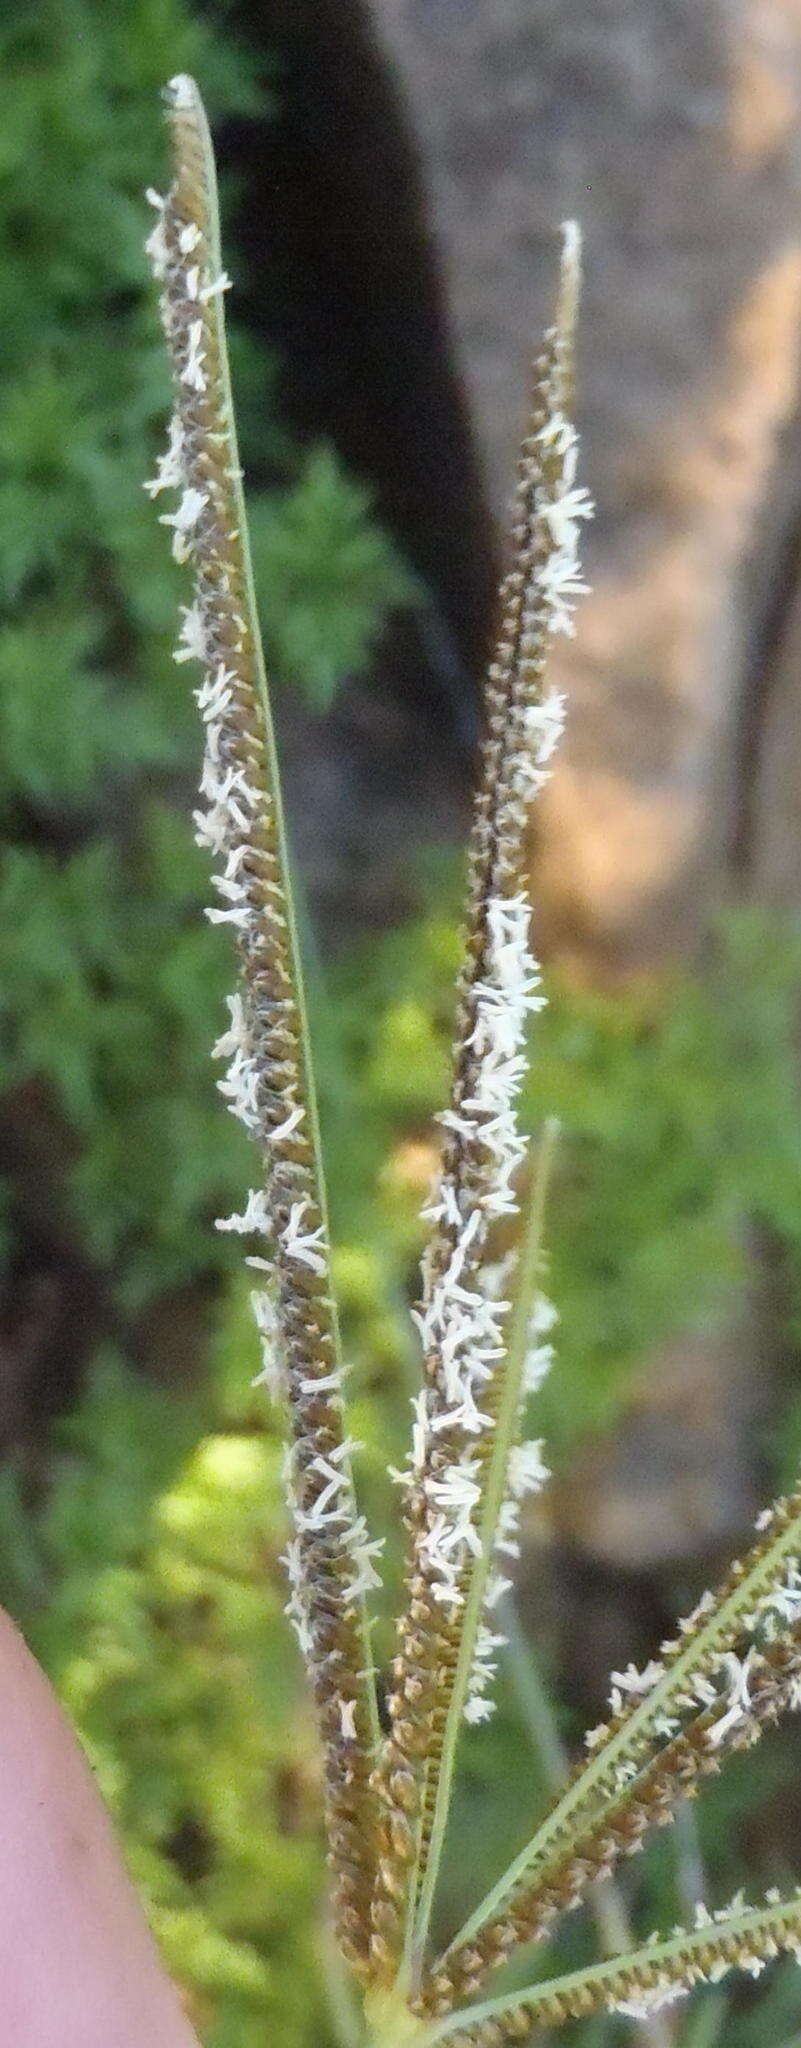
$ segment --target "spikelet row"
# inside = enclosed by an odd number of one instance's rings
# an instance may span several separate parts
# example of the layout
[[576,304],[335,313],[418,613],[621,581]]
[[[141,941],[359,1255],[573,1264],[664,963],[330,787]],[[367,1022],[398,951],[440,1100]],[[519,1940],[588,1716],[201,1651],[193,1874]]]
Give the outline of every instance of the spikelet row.
[[[525,830],[531,801],[545,782],[563,724],[563,699],[544,689],[544,663],[551,634],[572,629],[572,602],[584,587],[578,565],[578,523],[592,511],[586,492],[575,486],[576,434],[565,413],[577,283],[578,239],[572,223],[565,232],[562,287],[556,320],[534,369],[531,413],[519,469],[512,534],[512,562],[501,591],[499,635],[486,689],[487,729],[468,869],[465,960],[459,988],[451,1102],[440,1118],[445,1140],[437,1185],[424,1213],[430,1228],[417,1321],[424,1361],[423,1387],[414,1404],[414,1429],[404,1508],[410,1548],[408,1609],[401,1623],[390,1700],[393,1725],[377,1780],[387,1814],[375,1915],[375,1955],[387,1973],[393,1970],[408,1893],[398,1843],[406,1841],[406,1862],[422,1874],[471,1564],[482,1551],[481,1512],[502,1389],[511,1303],[502,1292],[507,1264],[496,1257],[498,1227],[517,1215],[527,1146],[517,1124],[517,1102],[526,1067],[527,1020],[543,1006],[540,973],[529,946],[531,907],[525,882]],[[497,1565],[487,1584],[484,1617],[478,1631],[466,1717],[481,1720],[491,1711],[490,1686],[502,1637],[493,1620],[497,1601],[508,1585],[501,1566],[516,1553],[519,1504],[547,1478],[539,1443],[512,1446],[494,1547]],[[540,1382],[551,1355],[542,1342],[553,1315],[540,1297],[524,1395]],[[415,1760],[423,1747],[426,1761],[425,1787]]]
[[146,247],[161,290],[161,310],[173,370],[175,406],[167,447],[149,491],[175,490],[178,506],[160,517],[172,533],[174,556],[192,567],[196,595],[184,614],[176,661],[198,660],[204,676],[196,695],[206,735],[196,838],[213,855],[218,903],[207,913],[212,922],[230,927],[238,949],[241,987],[229,1002],[230,1022],[213,1050],[227,1065],[220,1092],[260,1148],[264,1179],[240,1212],[217,1226],[254,1239],[249,1262],[263,1279],[253,1298],[267,1379],[288,1402],[292,1433],[286,1468],[293,1530],[287,1556],[292,1618],[312,1679],[325,1751],[329,1841],[335,1874],[340,1938],[354,1961],[360,1956],[373,1853],[369,1763],[372,1734],[361,1621],[364,1593],[377,1582],[375,1551],[354,1504],[329,1266],[324,1200],[316,1150],[316,1115],[307,1054],[277,781],[243,524],[238,457],[228,390],[221,297],[228,285],[215,248],[213,169],[200,101],[190,80],[176,79],[168,91],[176,177],[166,198],[150,194],[158,219]]
[[457,2015],[425,2040],[457,2048],[504,2048],[508,2042],[529,2040],[533,2028],[556,2027],[601,2011],[645,2021],[667,2009],[699,1986],[718,1984],[735,1968],[755,1978],[776,1958],[785,1953],[801,1963],[801,1893],[785,1899],[771,1890],[761,1907],[747,1907],[741,1894],[713,1914],[700,1904],[694,1928],[677,1928],[667,1937],[652,1936],[639,1950],[535,1986],[530,1993],[487,2002],[472,2014]]
[[638,1852],[650,1830],[670,1823],[678,1797],[693,1797],[704,1777],[717,1773],[730,1755],[755,1744],[764,1729],[801,1704],[801,1629],[751,1655],[747,1673],[732,1674],[731,1687],[687,1721],[681,1732],[668,1741],[644,1769],[622,1783],[616,1797],[607,1798],[599,1815],[582,1827],[580,1817],[569,1841],[558,1848],[530,1886],[523,1886],[498,1915],[488,1919],[469,1941],[458,1941],[426,1978],[420,1998],[420,2010],[446,2013],[462,1998],[473,1994],[518,1945],[543,1938],[560,1915],[580,1903],[592,1881],[611,1872],[620,1859]]
[[[575,1844],[597,1829],[602,1837],[611,1813],[630,1810],[634,1796],[647,1798],[657,1781],[663,1788],[681,1760],[682,1784],[686,1779],[686,1737],[697,1759],[699,1738],[703,1738],[701,1770],[713,1769],[730,1748],[752,1740],[767,1717],[751,1711],[765,1659],[791,1658],[781,1699],[782,1709],[796,1709],[801,1700],[794,1676],[795,1645],[801,1610],[801,1492],[781,1498],[758,1518],[756,1539],[747,1557],[735,1561],[717,1594],[705,1593],[692,1613],[679,1622],[676,1635],[640,1673],[634,1666],[612,1675],[612,1720],[587,1734],[588,1755],[541,1824],[533,1840],[495,1888],[493,1915],[483,1921],[476,1915],[440,1965],[438,1995],[442,1998],[445,1983],[476,1986],[519,1936],[521,1898],[526,1921],[550,1883],[554,1867],[570,1873],[571,1858],[576,1858],[574,1876],[582,1881],[582,1861]],[[654,1822],[670,1817],[670,1804],[661,1798]]]

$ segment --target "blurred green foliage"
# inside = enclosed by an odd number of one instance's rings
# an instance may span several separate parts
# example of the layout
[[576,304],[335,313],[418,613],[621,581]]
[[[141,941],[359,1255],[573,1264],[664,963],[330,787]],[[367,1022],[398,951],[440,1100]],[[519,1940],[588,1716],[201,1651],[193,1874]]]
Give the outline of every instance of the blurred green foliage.
[[266,646],[274,675],[303,685],[308,701],[321,712],[329,707],[343,676],[360,669],[389,608],[413,602],[419,588],[371,517],[371,496],[365,486],[345,476],[335,450],[322,444],[311,452],[291,489],[281,497],[256,500],[250,522],[254,564]]
[[[1,1092],[13,1103],[30,1084],[44,1092],[65,1160],[58,1193],[82,1251],[129,1309],[204,1268],[221,1271],[227,1254],[207,1226],[244,1174],[242,1140],[200,1083],[229,971],[221,938],[202,922],[205,870],[182,823],[200,745],[187,677],[170,659],[182,582],[142,487],[169,410],[167,371],[142,245],[148,223],[142,188],[166,170],[159,88],[177,69],[197,69],[213,112],[269,115],[246,49],[226,33],[224,13],[202,20],[180,0],[41,0],[11,10],[0,30],[0,828],[4,845],[0,892]],[[273,664],[318,703],[363,662],[389,608],[410,598],[414,586],[372,517],[367,492],[346,475],[332,450],[293,451],[275,412],[271,367],[251,336],[234,335],[243,394],[244,454],[284,479],[253,501],[256,558]]]
[[[188,1391],[147,1385],[116,1357],[101,1356],[77,1412],[56,1431],[50,1480],[33,1506],[12,1467],[0,1488],[0,1594],[20,1616],[81,1729],[162,1942],[209,2048],[255,2048],[268,2024],[290,2045],[326,2037],[318,1926],[322,1873],[316,1752],[293,1642],[282,1618],[280,1423],[250,1384],[258,1353],[241,1274],[217,1329],[207,1373]],[[559,1458],[614,1415],[644,1344],[727,1310],[733,1281],[745,1274],[747,1233],[757,1220],[770,1229],[786,1263],[789,1343],[801,1254],[798,1091],[792,1046],[800,960],[790,935],[758,919],[736,917],[721,932],[710,980],[703,986],[682,979],[607,998],[554,987],[550,1009],[538,1022],[529,1115],[559,1109],[565,1127],[550,1220],[552,1287],[562,1312],[558,1365],[531,1421]],[[406,1306],[415,1289],[420,1200],[432,1162],[432,1110],[441,1103],[458,944],[456,920],[438,903],[416,923],[339,963],[319,1016],[325,1125],[336,1220],[336,1269],[352,1376],[353,1429],[364,1445],[358,1477],[372,1519],[394,1526],[386,1464],[400,1459],[416,1365]],[[494,1725],[468,1735],[441,1910],[450,1927],[534,1821],[546,1791],[509,1681]],[[703,1851],[717,1897],[755,1876],[742,1832],[748,1813],[785,1783],[791,1755],[779,1743],[728,1774],[704,1799]],[[632,1881],[636,1918],[672,1922],[682,1908],[672,1851],[662,1841]],[[779,1973],[776,2013],[801,2018],[796,1978]],[[587,1933],[568,1927],[561,1952],[573,1960],[586,1954]],[[726,2040],[750,2048],[748,2026],[726,2010]],[[391,1591],[400,1561],[396,1533],[388,1556]],[[759,1874],[765,1884],[787,1877],[772,1864]],[[388,1629],[378,1624],[379,1658],[387,1654]],[[582,2043],[617,2038],[596,2028]]]
[[[206,870],[186,826],[199,747],[186,677],[170,660],[180,582],[141,488],[169,401],[151,294],[144,285],[142,184],[164,172],[158,86],[178,68],[197,71],[214,112],[269,113],[220,10],[199,18],[180,0],[35,0],[0,25],[0,728],[2,1115],[14,1130],[42,1128],[32,1173],[10,1183],[1,1215],[11,1273],[31,1224],[62,1234],[111,1295],[119,1334],[99,1348],[74,1413],[55,1427],[45,1468],[10,1459],[0,1474],[0,1593],[23,1623],[79,1726],[164,1949],[209,2048],[299,2048],[328,2039],[317,1923],[322,1880],[318,1762],[292,1640],[282,1617],[279,1425],[250,1386],[257,1350],[236,1250],[211,1227],[251,1177],[246,1144],[217,1099],[208,1058],[231,968],[224,939],[202,922]],[[655,980],[609,997],[560,986],[538,1027],[527,1115],[559,1114],[565,1129],[551,1206],[551,1289],[561,1310],[560,1361],[533,1419],[557,1460],[613,1418],[642,1350],[674,1331],[725,1316],[755,1229],[768,1233],[780,1266],[787,1356],[797,1351],[801,1310],[801,1169],[795,1032],[801,957],[797,935],[743,913],[722,925],[704,981]],[[457,945],[456,889],[441,871],[417,923],[339,961],[314,1003],[337,1257],[367,1511],[394,1525],[385,1467],[400,1455],[417,1364],[406,1306],[415,1293],[422,1199],[433,1163],[432,1115],[444,1099]],[[254,552],[273,668],[324,707],[343,674],[359,667],[388,607],[414,597],[413,585],[372,518],[368,499],[326,447],[299,459],[275,414],[272,373],[252,335],[234,335],[245,457],[282,473],[283,485],[253,502]],[[477,1892],[521,1824],[519,1785],[528,1783],[532,1816],[544,1791],[509,1687],[496,1725],[469,1741],[443,1912],[457,1912],[465,1867]],[[198,1293],[198,1330],[214,1320],[206,1365],[181,1377],[165,1322],[160,1383],[137,1371],[131,1321],[182,1285]],[[734,1809],[715,1791],[703,1844],[722,1890],[743,1877]],[[661,1848],[649,1866],[650,1899],[675,1916],[675,1873]],[[779,1976],[776,2035],[799,2016]],[[739,2048],[759,2039],[745,2012],[724,2035]],[[736,1811],[766,1783],[750,1761]],[[785,1439],[801,1450],[801,1406]]]

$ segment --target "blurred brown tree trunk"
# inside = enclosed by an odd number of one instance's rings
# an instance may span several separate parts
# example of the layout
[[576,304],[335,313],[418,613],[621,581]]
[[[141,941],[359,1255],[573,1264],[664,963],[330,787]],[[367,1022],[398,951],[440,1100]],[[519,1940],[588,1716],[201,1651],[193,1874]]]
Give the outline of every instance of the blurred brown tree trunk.
[[586,290],[579,386],[584,476],[599,504],[588,550],[594,595],[582,608],[578,643],[561,654],[559,667],[571,700],[567,744],[547,801],[538,860],[538,899],[552,945],[604,973],[688,951],[697,941],[736,857],[747,868],[742,818],[761,745],[766,661],[795,570],[792,545],[801,497],[794,421],[801,350],[801,0],[549,0],[372,0],[387,46],[406,81],[417,125],[462,353],[496,509],[502,513],[513,458],[526,351],[546,312],[554,271],[553,230],[566,214],[580,217],[586,235]]

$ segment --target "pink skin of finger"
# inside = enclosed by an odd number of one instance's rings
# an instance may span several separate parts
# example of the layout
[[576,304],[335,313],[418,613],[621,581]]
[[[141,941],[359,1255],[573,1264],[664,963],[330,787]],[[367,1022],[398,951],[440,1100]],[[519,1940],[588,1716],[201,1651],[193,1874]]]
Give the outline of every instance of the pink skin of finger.
[[163,1970],[116,1845],[111,1827],[85,1760],[46,1679],[11,1622],[0,1614],[0,2048],[146,2048],[198,2048],[197,2037],[181,2010],[178,1995]]

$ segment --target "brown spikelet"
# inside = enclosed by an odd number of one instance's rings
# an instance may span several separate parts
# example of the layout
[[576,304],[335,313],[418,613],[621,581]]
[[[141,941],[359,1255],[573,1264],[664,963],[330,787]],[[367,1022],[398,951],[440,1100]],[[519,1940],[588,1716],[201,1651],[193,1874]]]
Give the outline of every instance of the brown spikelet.
[[[525,949],[529,912],[523,877],[525,820],[561,723],[561,702],[543,706],[544,661],[555,622],[554,565],[560,558],[554,508],[572,481],[573,436],[562,411],[569,388],[577,271],[577,242],[573,230],[566,231],[562,286],[556,320],[533,367],[531,409],[519,465],[511,540],[511,564],[500,591],[498,636],[485,691],[486,727],[474,824],[469,850],[464,963],[458,993],[454,1073],[438,1190],[424,1267],[420,1322],[423,1335],[426,1445],[407,1487],[405,1512],[410,1558],[407,1609],[399,1624],[390,1706],[392,1723],[378,1780],[387,1815],[378,1878],[376,1928],[382,1966],[391,1975],[399,1955],[404,1915],[414,1905],[400,1871],[415,1866],[414,1888],[424,1875],[454,1674],[460,1654],[464,1573],[454,1575],[453,1598],[438,1580],[432,1540],[449,1471],[467,1466],[468,1482],[480,1489],[487,1471],[503,1381],[502,1367],[483,1376],[479,1423],[448,1422],[452,1401],[438,1301],[447,1295],[450,1276],[465,1300],[478,1297],[496,1218],[516,1208],[512,1179],[526,1152],[512,1130],[500,1145],[479,1113],[486,1060],[480,1005],[492,1000],[502,952],[520,953],[520,1048],[523,1010],[538,1007],[536,970]],[[401,1838],[394,1826],[393,1780],[399,1771],[418,1785],[419,1823]],[[487,1359],[502,1355],[504,1303],[484,1318]],[[517,1078],[510,1078],[506,1116],[511,1125]],[[576,518],[590,510],[584,492],[574,494]],[[416,1770],[416,1758],[425,1750],[425,1777]],[[561,592],[562,624],[567,625],[565,592]],[[582,586],[571,572],[570,595]]]
[[213,160],[202,105],[191,79],[178,78],[167,91],[175,177],[165,201],[154,198],[159,217],[148,247],[161,288],[161,309],[173,369],[175,408],[170,447],[151,492],[175,485],[181,494],[176,513],[166,515],[178,560],[190,559],[196,588],[176,657],[201,659],[205,678],[198,696],[207,734],[202,789],[207,808],[197,816],[198,838],[216,854],[222,906],[208,915],[232,926],[238,946],[241,994],[231,1003],[231,1027],[215,1049],[231,1063],[221,1090],[259,1144],[264,1186],[250,1197],[245,1214],[219,1226],[263,1235],[268,1287],[255,1300],[268,1358],[288,1403],[293,1439],[289,1476],[295,1531],[289,1554],[293,1616],[309,1663],[325,1756],[328,1834],[340,1944],[352,1963],[363,1965],[375,1855],[374,1804],[369,1782],[375,1722],[362,1610],[365,1586],[374,1581],[364,1529],[354,1507],[344,1426],[336,1319],[331,1295],[324,1195],[271,722],[253,595],[225,346]]
[[504,2043],[529,2038],[532,2028],[557,2027],[602,2010],[646,2021],[698,1985],[716,1983],[732,1969],[743,1969],[753,1976],[782,1952],[801,1958],[801,1895],[784,1899],[769,1894],[763,1905],[749,1908],[741,1897],[715,1914],[702,1913],[695,1928],[678,1928],[662,1939],[655,1937],[639,1949],[534,1986],[528,1991],[490,2001],[453,2017],[427,2039],[454,2048],[503,2048]]
[[536,1882],[506,1903],[502,1912],[474,1932],[468,1944],[457,1944],[442,1958],[422,1987],[420,2010],[447,2013],[456,2002],[474,1993],[517,1945],[544,1937],[558,1916],[579,1904],[593,1880],[612,1871],[619,1859],[637,1853],[649,1832],[670,1822],[677,1798],[693,1796],[702,1777],[718,1772],[728,1755],[753,1743],[766,1725],[776,1721],[796,1697],[801,1669],[801,1629],[754,1657],[749,1672],[749,1707],[720,1740],[720,1711],[711,1708],[696,1717],[614,1799],[610,1797],[595,1820],[583,1832],[579,1821],[569,1847],[557,1852],[538,1873]]
[[[758,1638],[775,1639],[782,1609],[797,1614],[801,1541],[801,1495],[798,1491],[781,1498],[759,1517],[756,1540],[744,1558],[735,1560],[715,1595],[705,1594],[692,1614],[679,1623],[675,1639],[662,1645],[660,1661],[643,1673],[615,1674],[614,1710],[608,1724],[591,1732],[591,1756],[582,1758],[540,1824],[526,1851],[513,1862],[493,1890],[493,1919],[501,1917],[509,1901],[526,1889],[535,1890],[541,1871],[566,1852],[617,1799],[621,1779],[634,1776],[705,1705],[714,1700],[730,1668],[735,1677],[752,1665]],[[480,1918],[475,1914],[466,1924],[463,1939],[469,1949],[475,1940]],[[786,1580],[788,1597],[780,1590]]]

